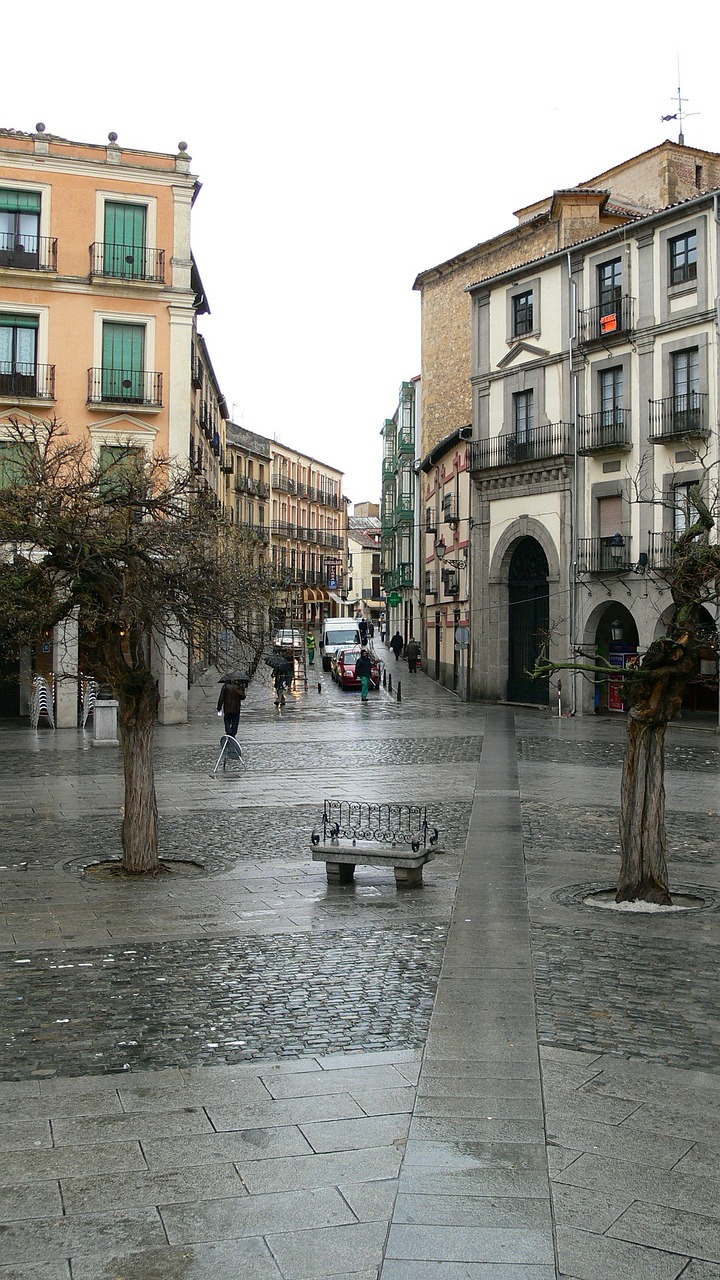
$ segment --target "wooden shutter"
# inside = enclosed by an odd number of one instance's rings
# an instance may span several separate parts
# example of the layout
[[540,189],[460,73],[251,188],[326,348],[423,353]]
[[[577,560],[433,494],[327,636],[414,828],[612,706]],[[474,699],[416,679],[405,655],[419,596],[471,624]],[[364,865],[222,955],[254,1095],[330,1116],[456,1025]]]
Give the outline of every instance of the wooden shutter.
[[609,538],[622,531],[622,496],[618,494],[599,499],[599,521],[601,538]]

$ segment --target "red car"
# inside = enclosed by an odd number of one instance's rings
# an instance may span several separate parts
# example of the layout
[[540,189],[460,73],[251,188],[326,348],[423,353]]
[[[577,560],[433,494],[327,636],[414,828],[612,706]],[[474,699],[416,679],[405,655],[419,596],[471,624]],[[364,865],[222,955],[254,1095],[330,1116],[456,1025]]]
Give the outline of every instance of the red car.
[[[361,689],[360,679],[355,676],[355,663],[361,651],[359,646],[337,651],[333,658],[332,669],[333,679],[344,689]],[[371,668],[370,689],[378,689],[380,685],[380,661],[370,652]]]

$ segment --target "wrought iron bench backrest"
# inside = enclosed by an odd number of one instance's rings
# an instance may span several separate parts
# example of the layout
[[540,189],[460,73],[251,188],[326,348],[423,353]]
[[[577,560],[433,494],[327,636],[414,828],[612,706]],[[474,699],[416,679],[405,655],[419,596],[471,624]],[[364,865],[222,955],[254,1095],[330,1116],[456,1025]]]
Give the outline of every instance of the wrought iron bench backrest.
[[428,824],[426,807],[406,804],[327,800],[323,803],[322,842],[344,839],[351,840],[354,844],[358,841],[370,841],[394,845],[403,844],[410,845],[414,851],[434,846],[438,838],[438,829]]

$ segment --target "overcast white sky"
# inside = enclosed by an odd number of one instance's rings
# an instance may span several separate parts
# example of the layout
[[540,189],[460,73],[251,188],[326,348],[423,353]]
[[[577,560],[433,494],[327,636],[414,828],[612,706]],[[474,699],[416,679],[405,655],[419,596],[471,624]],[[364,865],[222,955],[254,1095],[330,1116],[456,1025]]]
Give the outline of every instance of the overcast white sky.
[[238,422],[345,470],[345,491],[353,501],[379,500],[381,424],[396,408],[399,384],[420,372],[419,297],[411,288],[418,272],[514,224],[511,211],[560,187],[577,183],[677,133],[677,124],[659,119],[675,110],[678,54],[687,113],[685,142],[720,152],[720,99],[717,86],[718,8],[715,0],[680,6],[649,0],[623,5],[509,3],[494,5],[464,0],[368,0],[362,5],[292,0],[143,4],[130,0],[114,12],[84,1],[66,5],[37,0],[32,9],[32,37],[19,36],[17,55],[3,61],[0,125],[30,131],[42,120],[50,133],[101,144],[114,129],[122,146],[171,151],[184,139],[203,187],[194,209],[193,245],[213,314],[200,320],[222,388]]

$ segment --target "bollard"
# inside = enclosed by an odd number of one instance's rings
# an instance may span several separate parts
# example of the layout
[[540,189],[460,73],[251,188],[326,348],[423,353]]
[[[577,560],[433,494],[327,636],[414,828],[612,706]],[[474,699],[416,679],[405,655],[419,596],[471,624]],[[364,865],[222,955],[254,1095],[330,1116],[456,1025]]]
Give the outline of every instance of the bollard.
[[398,681],[397,690],[397,701],[400,702],[402,701],[401,690],[401,683],[402,682]]
[[387,686],[387,673],[385,668],[383,666],[383,675],[382,679],[383,687],[386,688]]
[[318,681],[317,688],[318,693],[322,693],[322,683]]
[[388,683],[387,685],[388,691],[391,695],[392,693],[392,677],[391,673],[388,677]]

